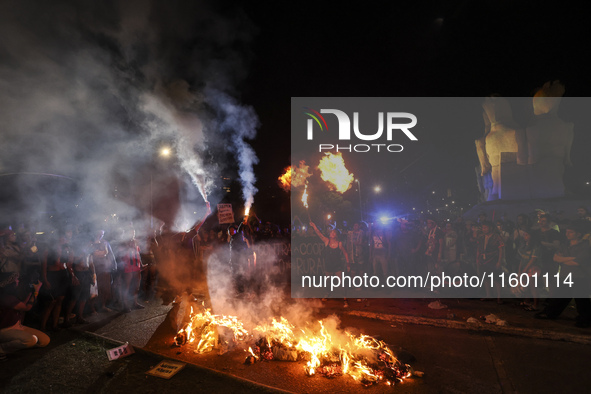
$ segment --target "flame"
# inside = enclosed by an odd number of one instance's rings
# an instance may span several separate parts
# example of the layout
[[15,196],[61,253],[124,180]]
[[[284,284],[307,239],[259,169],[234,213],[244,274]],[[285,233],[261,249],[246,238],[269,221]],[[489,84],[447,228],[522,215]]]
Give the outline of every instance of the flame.
[[248,350],[251,355],[257,359],[259,358],[253,351],[251,347],[249,347]]
[[349,373],[355,380],[368,382],[372,383],[377,381],[380,378],[374,373],[373,369],[366,365],[364,362],[357,361],[353,363],[353,365]]
[[226,316],[212,315],[210,309],[206,309],[200,313],[191,312],[190,320],[177,334],[175,338],[175,343],[181,342],[176,339],[184,336],[186,339],[186,343],[194,344],[197,339],[199,340],[196,346],[196,352],[201,353],[211,351],[217,345],[218,339],[217,327],[228,327],[233,333],[234,341],[242,341],[246,339],[248,335],[248,331],[244,328],[243,323],[239,321],[237,317],[233,316]]
[[307,182],[304,191],[304,193],[303,193],[301,201],[302,201],[305,208],[308,208],[308,201],[307,184]]
[[250,207],[246,207],[245,210],[245,216],[248,216],[249,215]]
[[329,183],[329,188],[338,192],[343,193],[351,188],[355,176],[347,170],[341,153],[333,154],[329,152],[325,152],[326,156],[321,159],[318,167],[321,172],[321,178],[325,181]]
[[297,168],[290,167],[291,169],[291,173],[290,178],[291,182],[291,186],[296,187],[300,187],[306,184],[308,178],[313,175],[309,171],[309,166],[302,160]]
[[255,327],[253,331],[257,333],[262,337],[266,337],[268,344],[274,341],[282,344],[288,347],[294,347],[294,335],[293,331],[294,327],[288,320],[281,316],[279,322],[273,317],[271,324],[265,324]]
[[212,350],[217,340],[216,327],[227,327],[232,330],[234,342],[244,342],[259,338],[254,346],[248,346],[247,364],[277,358],[278,349],[284,349],[291,354],[298,354],[297,358],[308,360],[304,368],[305,373],[310,376],[318,374],[328,377],[338,376],[344,374],[365,385],[370,385],[382,382],[390,385],[402,381],[411,376],[412,369],[409,365],[400,363],[391,350],[384,342],[367,335],[355,335],[328,327],[321,319],[315,324],[307,324],[302,328],[298,329],[284,317],[273,318],[271,322],[258,325],[252,329],[252,335],[245,329],[237,317],[212,315],[208,309],[199,313],[192,313],[189,323],[177,334],[177,338],[185,336],[189,344],[197,343],[195,352],[201,353]]
[[303,336],[299,341],[296,347],[310,354],[310,360],[306,365],[305,370],[308,375],[313,375],[316,373],[316,369],[321,365],[320,357],[327,356],[332,347],[331,341],[331,337],[326,330],[322,321],[318,322],[321,328],[319,334],[309,330],[302,330]]
[[280,186],[286,191],[290,191],[291,187],[292,170],[292,166],[288,166],[285,170],[284,174],[279,177],[278,179],[280,182]]

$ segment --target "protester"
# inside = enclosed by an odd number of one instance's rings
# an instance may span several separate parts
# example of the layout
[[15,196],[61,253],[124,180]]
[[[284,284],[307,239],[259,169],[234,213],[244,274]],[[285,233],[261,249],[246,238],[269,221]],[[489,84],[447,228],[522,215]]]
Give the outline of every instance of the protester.
[[[554,260],[554,256],[560,247],[562,238],[560,233],[556,230],[552,228],[549,216],[545,214],[540,214],[538,221],[539,230],[538,234],[540,242],[540,252],[538,265],[543,273],[548,273],[551,277],[558,272],[559,265]],[[551,281],[550,294],[552,297],[555,287]]]
[[24,258],[23,254],[20,247],[17,242],[17,237],[15,232],[9,229],[3,232],[0,237],[0,273],[20,273]]
[[533,298],[533,302],[531,304],[524,300],[521,304],[525,310],[532,311],[537,311],[539,308],[539,290],[534,281],[532,276],[536,275],[541,278],[542,272],[540,268],[540,257],[542,253],[538,232],[530,229],[522,229],[521,232],[524,239],[525,243],[521,245],[517,252],[520,259],[518,270],[519,278],[523,273],[530,277],[528,288]]
[[42,283],[38,281],[32,285],[32,288],[24,298],[19,298],[19,273],[8,273],[0,275],[0,361],[6,360],[9,354],[19,350],[36,346],[41,347],[47,346],[51,340],[44,332],[22,325],[22,323],[26,312],[31,310],[37,299]]
[[142,295],[145,302],[150,302],[155,298],[159,277],[156,256],[158,252],[158,238],[155,230],[153,232],[153,236],[148,239],[148,252],[142,259],[146,265],[145,269],[142,272],[142,277],[140,295]]
[[443,255],[442,259],[443,269],[445,272],[452,273],[458,273],[460,264],[459,264],[457,252],[458,235],[454,230],[451,222],[447,222],[444,233]]
[[117,270],[117,265],[113,251],[110,244],[104,238],[105,231],[100,229],[95,231],[93,239],[90,245],[91,256],[96,275],[97,289],[97,310],[100,312],[112,312],[107,306],[112,300],[112,273]]
[[591,221],[591,214],[590,214],[585,206],[579,206],[577,209],[577,218],[581,220],[584,220]]
[[25,280],[34,282],[41,277],[41,264],[42,254],[40,249],[37,245],[37,240],[33,234],[35,234],[30,230],[27,229],[20,233],[17,241],[22,252],[23,260],[23,264],[21,268],[21,277]]
[[41,319],[41,330],[46,331],[48,322],[51,316],[51,324],[50,329],[54,331],[59,330],[58,325],[64,299],[71,283],[71,279],[68,275],[67,267],[70,257],[69,245],[56,240],[50,241],[44,253],[42,264],[42,273],[41,277],[43,284],[43,288],[40,297],[43,307]]
[[351,266],[351,272],[356,275],[362,275],[366,270],[365,268],[364,249],[367,243],[366,233],[361,228],[361,224],[357,222],[353,224],[352,230],[347,233],[347,251],[349,255]]
[[427,220],[426,235],[426,250],[424,256],[424,261],[423,268],[426,267],[427,271],[433,274],[440,272],[440,266],[443,255],[444,235],[440,228],[438,226],[435,220],[429,218]]
[[370,260],[372,264],[373,274],[381,279],[382,283],[384,283],[389,273],[390,269],[388,265],[390,244],[383,227],[372,225],[370,231]]
[[[350,271],[350,264],[348,255],[342,243],[339,239],[339,235],[337,229],[331,229],[328,237],[322,234],[314,223],[310,221],[309,225],[323,242],[325,246],[323,250],[325,275],[337,275],[345,270],[343,263],[343,256],[346,262],[346,272]],[[345,290],[344,307],[348,308],[348,302],[346,296],[346,288]],[[325,297],[322,301],[326,301]]]
[[[492,222],[486,221],[481,222],[482,234],[478,237],[477,248],[477,257],[476,261],[479,274],[485,274],[492,273],[497,276],[501,271],[504,253],[503,254],[504,244],[500,235],[495,232],[495,228]],[[497,303],[501,304],[501,289],[499,283],[493,283],[493,287],[489,281],[485,281],[486,295],[487,299],[491,297],[491,289],[495,290],[497,299]]]
[[400,223],[400,230],[394,238],[393,240],[396,263],[400,274],[403,275],[416,274],[416,268],[418,253],[421,247],[421,238],[411,222],[405,220]]
[[[72,294],[65,316],[69,317],[73,311],[76,305],[78,305],[76,317],[76,324],[89,324],[83,317],[85,306],[90,298],[90,288],[92,284],[96,284],[96,275],[93,261],[92,254],[88,253],[87,245],[78,245],[74,250],[75,254],[73,264],[73,275],[76,279],[76,284],[72,286]],[[70,325],[68,317],[63,324],[67,327]]]
[[132,226],[123,230],[122,239],[124,240],[119,245],[117,249],[117,259],[120,263],[120,271],[122,271],[121,293],[121,307],[123,312],[129,312],[133,309],[142,309],[145,307],[137,301],[141,276],[141,271],[144,266],[141,260],[140,249],[135,237],[135,230]]
[[243,226],[242,222],[239,226],[232,225],[228,229],[229,263],[234,289],[237,295],[241,295],[246,291],[248,268],[248,263],[249,259],[252,255],[252,250],[249,243],[245,239],[243,231]]
[[578,314],[576,321],[576,326],[585,328],[591,326],[591,301],[588,295],[589,293],[588,288],[591,278],[590,272],[591,268],[591,248],[588,242],[582,242],[583,231],[581,223],[575,222],[567,225],[565,234],[567,241],[561,250],[554,256],[554,260],[560,265],[560,278],[571,281],[572,285],[567,285],[557,286],[555,294],[556,298],[552,298],[542,312],[535,315],[536,318],[545,319],[556,319],[564,310],[574,297]]
[[206,231],[198,232],[197,236],[198,238],[198,245],[199,243],[198,252],[199,258],[203,265],[204,273],[205,275],[207,272],[207,263],[215,245],[214,232],[210,230],[211,231]]

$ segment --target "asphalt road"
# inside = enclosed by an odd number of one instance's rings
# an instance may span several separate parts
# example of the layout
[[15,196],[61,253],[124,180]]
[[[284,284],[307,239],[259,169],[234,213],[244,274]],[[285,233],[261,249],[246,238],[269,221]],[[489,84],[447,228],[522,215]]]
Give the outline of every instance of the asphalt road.
[[395,349],[403,349],[404,353],[412,355],[417,360],[411,363],[414,368],[425,372],[425,376],[419,380],[415,379],[400,386],[400,392],[497,393],[534,393],[585,392],[591,385],[591,376],[583,372],[591,354],[591,347],[583,345],[494,334],[489,334],[420,325],[398,325],[392,328],[383,322],[347,317],[343,317],[342,321],[344,325],[361,326],[369,333],[379,336]]

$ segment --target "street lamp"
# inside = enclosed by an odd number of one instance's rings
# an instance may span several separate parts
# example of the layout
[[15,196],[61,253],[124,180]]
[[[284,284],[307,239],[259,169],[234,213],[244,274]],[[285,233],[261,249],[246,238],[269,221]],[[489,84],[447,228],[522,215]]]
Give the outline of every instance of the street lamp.
[[381,186],[377,185],[374,187],[374,191],[377,195],[378,194],[381,192]]
[[171,153],[171,151],[170,147],[166,146],[163,146],[160,150],[159,155],[162,157],[166,158],[170,157]]

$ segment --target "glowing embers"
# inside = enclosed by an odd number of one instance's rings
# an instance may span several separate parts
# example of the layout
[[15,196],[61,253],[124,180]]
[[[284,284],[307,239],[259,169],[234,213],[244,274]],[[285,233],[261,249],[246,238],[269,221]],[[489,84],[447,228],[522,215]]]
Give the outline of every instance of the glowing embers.
[[247,357],[245,364],[251,364],[257,361],[268,361],[272,360],[293,361],[297,361],[302,359],[301,353],[296,349],[294,341],[293,325],[287,321],[284,317],[280,317],[279,321],[274,318],[270,324],[263,324],[256,327],[252,330],[256,339],[253,348],[249,348],[250,353],[255,359]]
[[401,363],[394,355],[391,349],[382,341],[366,335],[354,336],[349,334],[350,340],[342,351],[346,354],[345,372],[356,380],[366,385],[377,383],[382,381],[391,384],[402,381],[412,375],[413,371],[410,365]]
[[392,384],[402,381],[413,374],[410,366],[399,362],[385,343],[367,335],[361,335],[357,336],[346,332],[344,334],[327,329],[322,321],[318,321],[319,327],[308,327],[302,331],[303,336],[298,343],[297,348],[309,354],[309,360],[305,369],[308,375],[319,374],[326,377],[333,377],[346,374],[365,385],[369,385],[381,382]]

